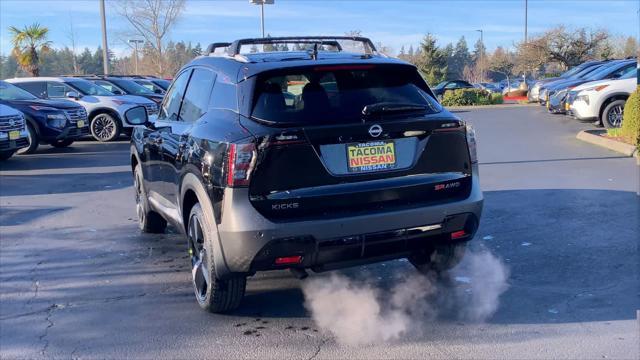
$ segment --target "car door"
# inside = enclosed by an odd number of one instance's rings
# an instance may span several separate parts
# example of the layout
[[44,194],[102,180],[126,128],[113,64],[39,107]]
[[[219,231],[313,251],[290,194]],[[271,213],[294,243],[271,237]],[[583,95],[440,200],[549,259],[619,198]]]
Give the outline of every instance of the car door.
[[208,110],[211,92],[215,79],[215,73],[209,69],[196,67],[192,72],[180,108],[177,120],[170,123],[166,131],[161,132],[162,140],[161,148],[163,161],[162,174],[167,184],[162,195],[171,201],[176,207],[179,202],[179,181],[185,161],[185,155],[188,145],[187,141],[190,130],[193,126]]
[[160,108],[158,116],[153,128],[145,131],[143,142],[146,164],[143,168],[143,173],[149,198],[167,209],[173,205],[169,198],[165,198],[166,194],[171,192],[168,188],[175,186],[167,176],[168,172],[164,170],[167,165],[164,155],[163,144],[166,138],[166,133],[171,131],[171,126],[178,121],[181,104],[192,69],[187,69],[179,74],[169,88],[166,96]]

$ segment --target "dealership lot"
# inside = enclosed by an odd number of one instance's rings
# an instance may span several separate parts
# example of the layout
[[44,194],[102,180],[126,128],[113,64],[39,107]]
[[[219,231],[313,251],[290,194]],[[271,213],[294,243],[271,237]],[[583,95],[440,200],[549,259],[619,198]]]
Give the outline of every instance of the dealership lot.
[[[496,109],[460,110],[457,114],[474,125],[478,135],[482,185],[485,192],[485,211],[474,246],[488,248],[510,268],[509,289],[503,294],[497,313],[484,324],[465,323],[448,316],[422,322],[421,329],[389,343],[360,347],[344,347],[318,329],[305,310],[300,282],[287,272],[269,272],[251,278],[241,309],[225,316],[203,313],[193,300],[185,241],[177,234],[141,235],[136,222],[127,141],[103,144],[87,141],[62,150],[46,146],[34,155],[18,156],[0,165],[1,246],[0,259],[0,353],[2,357],[125,358],[249,357],[272,358],[395,358],[399,357],[568,358],[638,358],[638,323],[635,310],[640,309],[638,235],[638,168],[634,159],[575,140],[575,133],[592,125],[579,123],[567,117],[550,115],[539,105]],[[383,288],[390,288],[397,276],[415,271],[407,262],[394,261],[365,267],[366,277]],[[342,271],[352,277],[363,276],[361,268]]]

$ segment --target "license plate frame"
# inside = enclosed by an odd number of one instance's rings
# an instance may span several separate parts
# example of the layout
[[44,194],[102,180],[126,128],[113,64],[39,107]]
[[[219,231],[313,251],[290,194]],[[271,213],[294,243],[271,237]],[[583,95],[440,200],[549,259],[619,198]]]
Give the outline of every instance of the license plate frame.
[[396,144],[394,140],[378,140],[367,142],[345,144],[345,149],[347,164],[348,173],[362,173],[384,171],[392,170],[397,168],[397,161]]
[[9,140],[16,140],[20,138],[20,131],[16,130],[8,132],[8,136]]

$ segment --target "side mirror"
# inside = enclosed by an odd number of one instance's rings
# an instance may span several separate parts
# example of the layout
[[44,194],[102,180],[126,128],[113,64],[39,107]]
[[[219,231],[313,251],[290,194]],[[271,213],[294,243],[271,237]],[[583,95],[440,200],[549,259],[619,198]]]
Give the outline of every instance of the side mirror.
[[65,93],[66,97],[71,98],[78,99],[80,98],[80,94],[79,93],[74,91],[70,91],[70,92]]
[[150,124],[146,108],[143,106],[137,106],[127,110],[124,115],[125,121],[128,125],[138,126],[142,125],[147,126]]

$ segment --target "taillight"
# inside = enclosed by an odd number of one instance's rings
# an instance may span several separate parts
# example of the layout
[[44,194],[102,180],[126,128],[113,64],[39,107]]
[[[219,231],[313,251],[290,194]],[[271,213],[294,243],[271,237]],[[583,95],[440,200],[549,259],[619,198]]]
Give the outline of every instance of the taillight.
[[470,158],[472,163],[478,163],[477,152],[476,136],[475,131],[472,126],[467,124],[466,127],[466,134],[467,142],[469,150]]
[[231,187],[248,186],[249,184],[251,173],[255,164],[256,154],[256,149],[254,143],[242,144],[235,144],[231,143],[229,147],[229,155],[227,169],[227,185]]

